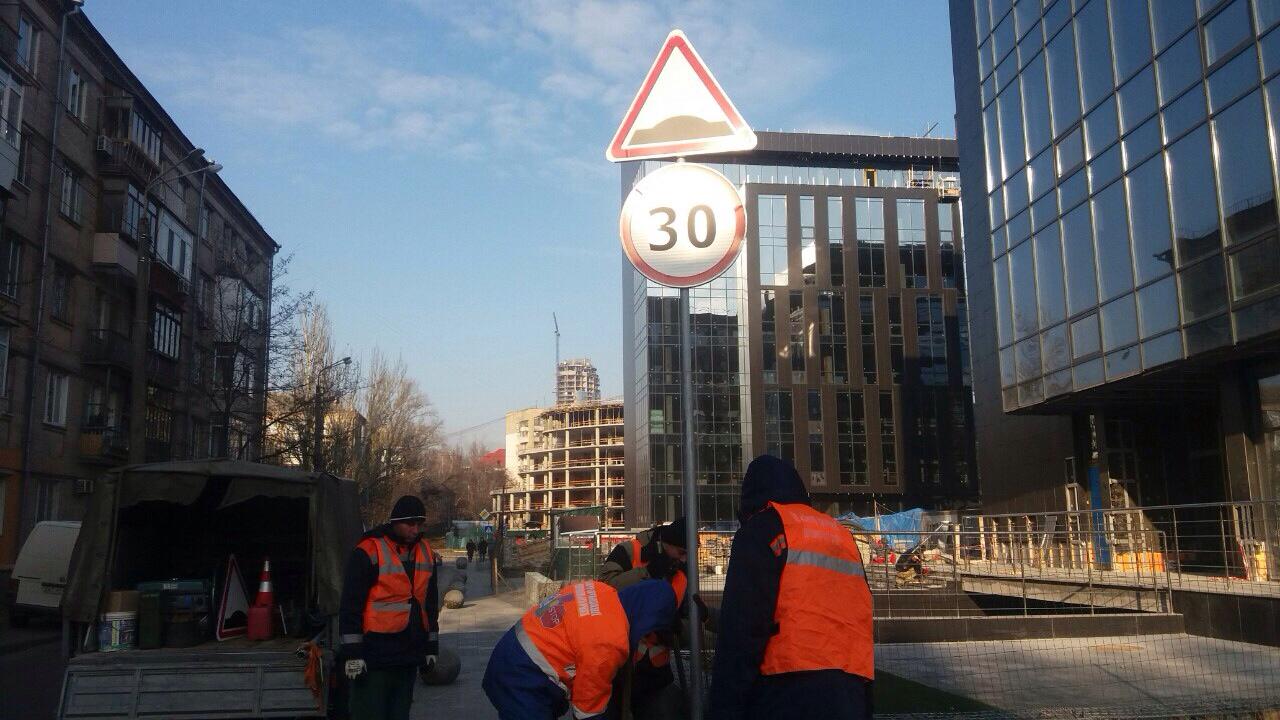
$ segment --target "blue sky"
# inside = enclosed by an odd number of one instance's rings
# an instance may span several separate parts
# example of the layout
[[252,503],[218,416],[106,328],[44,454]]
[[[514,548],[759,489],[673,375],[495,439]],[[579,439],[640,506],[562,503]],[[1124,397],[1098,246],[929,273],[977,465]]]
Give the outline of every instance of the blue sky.
[[[682,28],[749,123],[757,129],[918,134],[937,121],[936,136],[955,135],[946,1],[636,2],[629,0],[536,0],[515,4],[403,0],[366,0],[358,3],[291,0],[88,0],[86,14],[194,141],[226,167],[222,175],[294,260],[289,283],[316,290],[329,309],[341,351],[365,358],[374,346],[405,359],[451,432],[487,422],[511,409],[549,402],[554,360],[552,311],[560,318],[563,357],[588,356],[597,364],[606,394],[622,394],[622,363],[618,169],[604,160],[604,149],[667,32]],[[501,422],[450,439],[500,443]]]

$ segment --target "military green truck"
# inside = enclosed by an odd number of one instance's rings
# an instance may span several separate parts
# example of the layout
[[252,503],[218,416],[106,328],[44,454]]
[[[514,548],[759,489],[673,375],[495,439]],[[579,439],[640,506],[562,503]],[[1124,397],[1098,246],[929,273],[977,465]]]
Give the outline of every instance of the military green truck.
[[[110,471],[96,483],[72,557],[63,603],[64,648],[69,654],[57,718],[212,718],[325,717],[329,705],[343,564],[362,531],[355,483],[334,477],[233,459],[132,465]],[[285,632],[270,640],[250,641],[242,636],[218,642],[208,624],[215,623],[219,588],[211,589],[211,612],[196,643],[177,647],[99,651],[97,626],[112,593],[172,578],[208,579],[215,584],[230,555],[237,557],[252,600],[262,558],[270,558],[275,595]],[[308,642],[322,649],[318,688],[307,685],[306,675]]]

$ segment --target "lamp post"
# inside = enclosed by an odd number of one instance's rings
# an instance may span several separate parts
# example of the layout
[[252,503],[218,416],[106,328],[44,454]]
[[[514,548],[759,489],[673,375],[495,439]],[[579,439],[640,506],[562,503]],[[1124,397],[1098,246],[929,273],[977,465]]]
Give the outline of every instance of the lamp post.
[[340,360],[324,367],[318,371],[315,386],[313,416],[312,460],[313,472],[320,473],[325,471],[322,444],[323,439],[325,407],[322,403],[323,393],[323,379],[326,372],[340,365],[348,366],[352,363],[349,355]]
[[[204,289],[196,284],[200,280],[197,276],[198,268],[198,251],[203,239],[202,234],[205,230],[206,215],[204,205],[206,182],[209,176],[220,172],[223,166],[216,162],[210,162],[207,166],[197,171],[200,175],[200,183],[197,202],[196,226],[196,237],[192,244],[191,260],[192,282],[197,291]],[[188,449],[190,457],[196,457],[195,438],[191,426],[192,404],[192,364],[195,360],[194,353],[195,338],[197,327],[191,326],[187,335],[188,340],[183,355],[189,365],[183,383],[186,393],[184,405],[184,420],[182,430],[190,446]],[[197,295],[203,302],[208,300]]]
[[[194,148],[168,168],[162,170],[145,185],[142,197],[137,232],[137,253],[131,351],[132,368],[130,400],[131,423],[130,430],[130,463],[145,462],[147,379],[146,369],[148,316],[150,285],[150,269],[153,252],[153,239],[155,230],[152,226],[149,197],[151,192],[159,183],[164,181],[167,174],[189,160],[203,157],[203,148]],[[205,172],[214,167],[222,168],[215,163],[207,163],[202,166],[190,171],[176,175],[168,180],[174,180]],[[157,208],[157,226],[159,217],[159,209]]]

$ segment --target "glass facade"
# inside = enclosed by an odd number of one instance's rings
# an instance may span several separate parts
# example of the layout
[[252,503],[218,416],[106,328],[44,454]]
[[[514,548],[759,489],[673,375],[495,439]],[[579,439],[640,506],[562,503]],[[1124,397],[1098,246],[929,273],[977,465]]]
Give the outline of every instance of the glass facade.
[[1025,407],[1280,330],[1280,243],[1277,239],[1277,163],[1280,148],[1280,4],[1266,0],[973,0],[986,186],[1003,409]]
[[[977,495],[973,478],[967,324],[957,320],[964,312],[963,257],[958,203],[939,200],[941,183],[957,183],[954,157],[947,168],[929,167],[927,185],[918,169],[887,163],[858,163],[856,157],[817,154],[813,160],[853,165],[846,167],[706,163],[743,188],[749,227],[742,254],[721,278],[691,291],[699,517],[706,522],[736,520],[740,478],[751,458],[765,451],[793,461],[820,506],[869,508],[872,497],[887,505],[924,502],[937,505]],[[623,271],[628,289],[628,507],[632,526],[670,520],[682,514],[678,291],[650,283],[627,265]],[[664,163],[646,160],[624,175],[623,192]]]

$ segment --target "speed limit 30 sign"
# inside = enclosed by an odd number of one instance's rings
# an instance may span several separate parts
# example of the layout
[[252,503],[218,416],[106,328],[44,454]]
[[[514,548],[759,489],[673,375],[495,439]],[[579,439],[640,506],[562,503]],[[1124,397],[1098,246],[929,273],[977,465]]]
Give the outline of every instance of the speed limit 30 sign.
[[646,176],[632,189],[623,206],[620,218],[620,236],[623,248],[633,266],[649,279],[666,286],[684,288],[705,284],[718,276],[732,264],[740,251],[746,224],[744,205],[738,189],[722,174],[706,166],[683,162],[664,166]]

